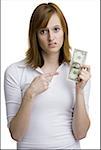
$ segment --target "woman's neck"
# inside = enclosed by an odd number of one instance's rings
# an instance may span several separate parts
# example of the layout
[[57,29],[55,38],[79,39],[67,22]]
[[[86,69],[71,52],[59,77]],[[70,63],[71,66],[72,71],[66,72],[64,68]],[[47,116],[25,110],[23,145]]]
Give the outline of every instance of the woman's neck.
[[55,66],[59,65],[59,53],[54,53],[56,54],[51,54],[47,55],[49,54],[45,54],[43,55],[44,61],[44,65],[50,66],[54,66],[57,65]]
[[55,54],[53,55],[43,55],[44,61],[44,66],[43,64],[42,69],[46,72],[50,72],[48,71],[52,72],[56,70],[59,66],[59,54]]

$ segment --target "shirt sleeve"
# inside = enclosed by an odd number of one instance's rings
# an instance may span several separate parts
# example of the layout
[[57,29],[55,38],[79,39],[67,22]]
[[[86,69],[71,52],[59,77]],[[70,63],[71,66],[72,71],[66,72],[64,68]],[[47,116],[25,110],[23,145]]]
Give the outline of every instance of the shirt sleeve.
[[15,65],[12,65],[8,67],[5,72],[4,77],[4,93],[5,95],[6,109],[8,123],[8,127],[9,127],[11,119],[15,116],[20,106],[21,102],[21,92],[19,80],[19,73],[18,73]]

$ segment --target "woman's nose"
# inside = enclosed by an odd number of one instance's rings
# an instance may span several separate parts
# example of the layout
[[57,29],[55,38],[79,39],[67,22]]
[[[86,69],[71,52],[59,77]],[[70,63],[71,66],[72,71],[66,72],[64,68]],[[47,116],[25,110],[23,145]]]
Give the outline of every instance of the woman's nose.
[[51,31],[48,32],[48,37],[49,41],[53,41],[54,39],[54,33]]

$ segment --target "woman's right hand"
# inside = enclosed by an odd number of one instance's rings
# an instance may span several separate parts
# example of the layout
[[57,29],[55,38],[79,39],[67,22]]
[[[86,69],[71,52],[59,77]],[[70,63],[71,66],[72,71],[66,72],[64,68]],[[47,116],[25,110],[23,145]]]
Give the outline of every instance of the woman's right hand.
[[49,86],[49,83],[53,76],[58,74],[58,72],[54,72],[56,73],[51,73],[43,74],[34,78],[34,79],[31,83],[29,87],[26,92],[29,94],[30,94],[31,97],[36,96],[43,92],[47,90]]

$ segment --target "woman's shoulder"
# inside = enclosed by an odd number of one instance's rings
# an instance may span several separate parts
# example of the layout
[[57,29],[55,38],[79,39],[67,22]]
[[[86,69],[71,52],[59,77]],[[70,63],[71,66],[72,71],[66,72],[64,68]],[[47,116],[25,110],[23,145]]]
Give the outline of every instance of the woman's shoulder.
[[6,68],[17,67],[26,67],[25,59],[18,61],[11,64]]
[[9,65],[6,69],[15,68],[16,67],[17,68],[22,67],[20,68],[24,67],[25,69],[26,65],[24,58],[23,60],[18,61],[13,63]]
[[6,68],[5,73],[6,74],[14,74],[12,75],[16,74],[15,75],[19,73],[20,73],[20,71],[24,69],[25,67],[26,69],[26,64],[24,59],[19,61],[18,61],[11,64]]

